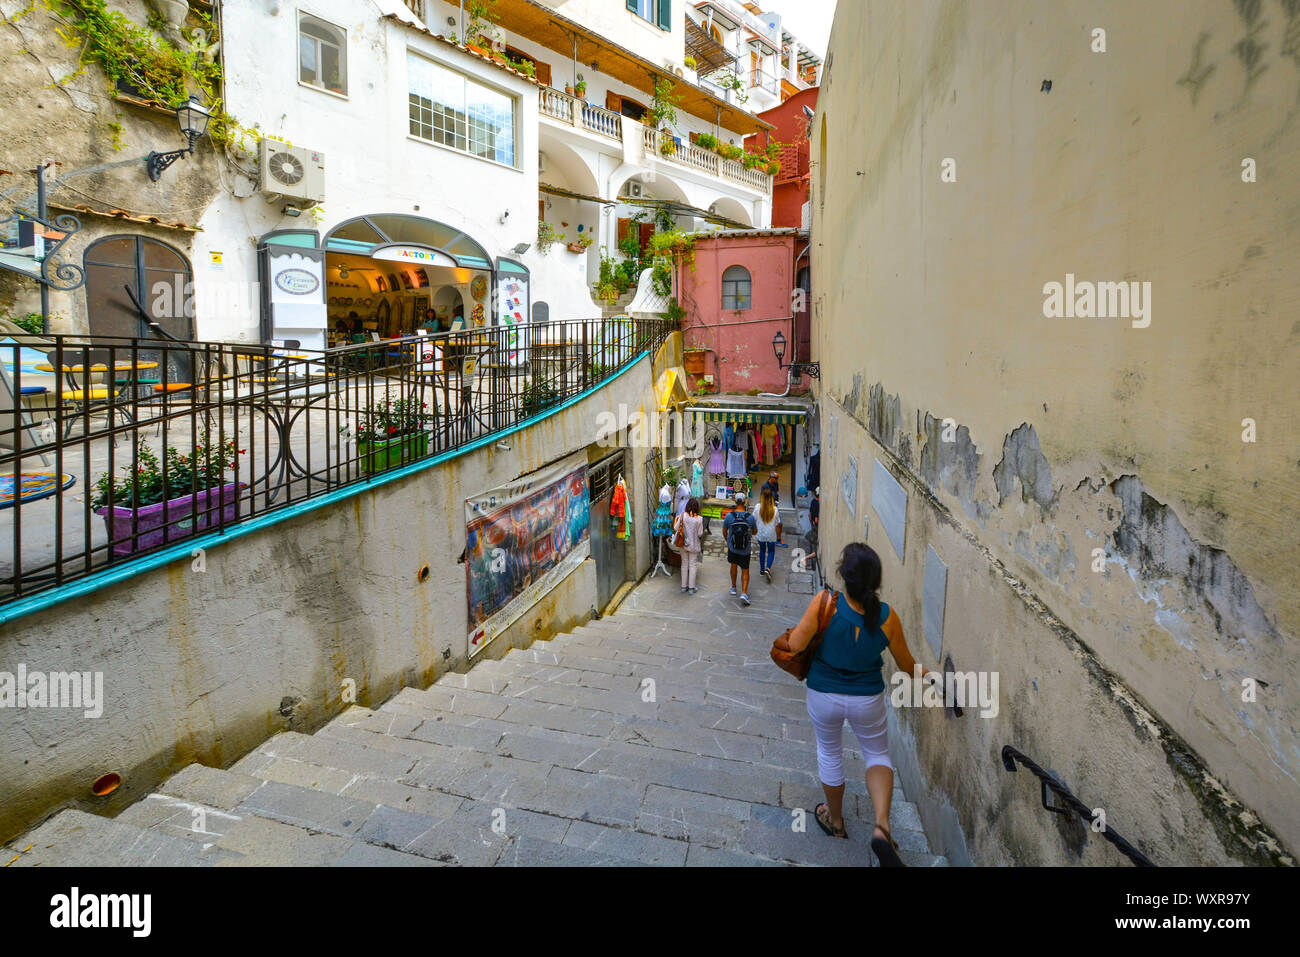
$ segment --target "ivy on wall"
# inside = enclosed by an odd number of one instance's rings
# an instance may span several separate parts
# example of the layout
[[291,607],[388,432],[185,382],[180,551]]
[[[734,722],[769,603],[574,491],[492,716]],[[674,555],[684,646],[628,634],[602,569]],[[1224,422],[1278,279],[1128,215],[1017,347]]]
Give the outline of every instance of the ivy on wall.
[[[167,26],[161,17],[152,13],[143,27],[119,11],[108,9],[106,0],[36,0],[21,13],[28,13],[38,5],[45,7],[58,22],[57,33],[68,46],[78,49],[78,69],[58,81],[61,85],[82,74],[93,64],[103,72],[110,96],[124,94],[176,107],[194,92],[213,115],[207,134],[216,144],[249,150],[262,134],[243,127],[224,110],[221,94],[223,74],[210,13],[190,8],[190,18],[198,25],[184,33],[188,46],[172,44],[162,35]],[[120,124],[115,129],[115,146],[120,134]]]

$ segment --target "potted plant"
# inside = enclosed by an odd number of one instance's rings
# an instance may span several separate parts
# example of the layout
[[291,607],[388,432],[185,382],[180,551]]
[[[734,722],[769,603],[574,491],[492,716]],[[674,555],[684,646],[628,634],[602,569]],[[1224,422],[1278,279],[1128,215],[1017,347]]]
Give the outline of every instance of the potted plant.
[[766,171],[770,176],[774,177],[778,175],[782,166],[779,161],[775,159],[770,159],[766,165]]
[[525,380],[521,395],[521,408],[526,418],[534,415],[559,402],[561,397],[558,391],[544,382],[530,382]]
[[542,256],[548,254],[551,247],[555,242],[564,242],[565,234],[555,232],[553,225],[544,220],[539,220],[537,245],[538,251]]
[[585,234],[579,234],[577,239],[568,243],[567,247],[570,252],[579,253],[585,252],[594,242],[594,237],[589,233]]
[[574,90],[576,96],[580,99],[585,99],[587,90],[587,83],[582,73],[577,74],[577,81]]
[[741,159],[744,154],[743,148],[735,144],[721,144],[718,151],[724,158],[735,161]]
[[673,156],[677,151],[677,145],[675,139],[668,135],[663,135],[660,139],[659,152],[665,156]]
[[492,56],[490,50],[481,45],[484,38],[483,34],[495,24],[497,17],[495,10],[495,0],[468,0],[464,9],[469,18],[469,22],[466,28],[466,44],[468,48],[484,56]]
[[695,139],[695,145],[704,149],[712,150],[716,152],[720,143],[713,134],[705,132],[697,135]]
[[338,71],[334,71],[327,86],[330,91],[341,95],[344,92]]
[[574,88],[572,84],[566,82],[564,89],[565,94],[571,96],[574,94]]
[[189,456],[168,445],[164,453],[165,469],[156,452],[142,444],[133,462],[123,467],[122,474],[115,483],[111,473],[106,472],[96,480],[90,506],[104,518],[112,554],[119,557],[191,536],[201,530],[237,521],[239,493],[248,483],[228,481],[226,472],[235,468],[239,453],[232,438],[219,445],[209,446],[206,432],[201,432]]
[[368,405],[362,414],[356,430],[357,449],[363,471],[373,473],[422,458],[428,453],[430,434],[428,427],[432,415],[425,411],[428,403],[418,403],[414,396],[394,400],[387,397],[380,402]]

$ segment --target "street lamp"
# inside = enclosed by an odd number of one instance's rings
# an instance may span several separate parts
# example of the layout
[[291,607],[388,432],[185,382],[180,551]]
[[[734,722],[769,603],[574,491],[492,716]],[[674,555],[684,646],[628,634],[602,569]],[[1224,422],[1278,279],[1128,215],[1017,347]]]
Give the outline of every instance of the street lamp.
[[783,360],[786,352],[786,340],[782,332],[779,329],[773,338],[772,343],[778,363],[778,368],[784,368]]
[[193,153],[196,139],[204,134],[212,115],[193,94],[175,110],[180,131],[188,137],[188,148],[161,153],[153,150],[146,159],[148,174],[152,181],[158,181],[162,172],[178,159]]
[[783,362],[786,352],[787,340],[779,329],[771,341],[778,363],[778,368],[788,368],[790,379],[796,379],[805,373],[812,378],[820,379],[820,362],[793,362],[787,365]]

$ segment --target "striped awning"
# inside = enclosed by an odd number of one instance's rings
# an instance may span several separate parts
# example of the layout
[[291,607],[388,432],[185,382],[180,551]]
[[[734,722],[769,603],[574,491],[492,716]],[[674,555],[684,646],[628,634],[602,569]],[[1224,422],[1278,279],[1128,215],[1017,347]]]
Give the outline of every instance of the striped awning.
[[702,407],[688,407],[686,411],[698,415],[703,422],[730,422],[738,424],[798,424],[806,418],[806,409],[780,408],[765,409],[752,407],[746,408]]

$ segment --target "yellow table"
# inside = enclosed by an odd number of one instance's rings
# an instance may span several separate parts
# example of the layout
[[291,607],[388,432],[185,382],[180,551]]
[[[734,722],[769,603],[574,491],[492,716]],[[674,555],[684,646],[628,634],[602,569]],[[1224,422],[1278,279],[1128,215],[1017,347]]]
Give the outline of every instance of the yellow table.
[[[160,363],[151,361],[142,361],[120,360],[114,362],[113,371],[124,371],[141,370],[157,368]],[[86,367],[82,365],[65,366],[61,367],[63,372],[80,373],[86,371]],[[38,363],[33,368],[45,372],[54,372],[52,363]],[[108,371],[108,367],[102,363],[90,365],[89,372],[103,372]]]

